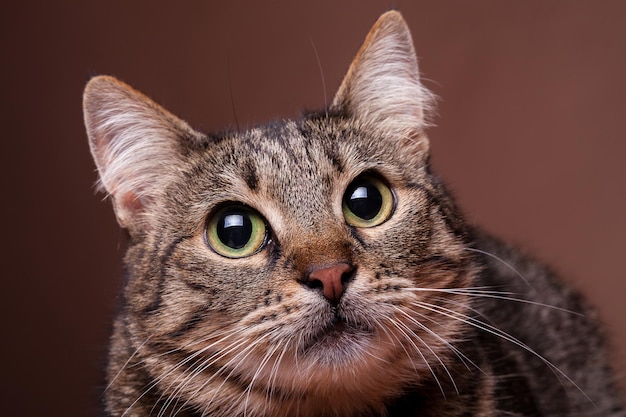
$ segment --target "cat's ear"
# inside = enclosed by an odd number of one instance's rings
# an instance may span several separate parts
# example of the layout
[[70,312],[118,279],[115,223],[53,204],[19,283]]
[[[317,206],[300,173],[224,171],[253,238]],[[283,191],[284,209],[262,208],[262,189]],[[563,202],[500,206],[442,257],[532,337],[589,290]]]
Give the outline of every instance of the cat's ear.
[[350,67],[332,103],[333,107],[373,126],[380,127],[390,134],[419,148],[420,153],[427,151],[428,145],[426,137],[421,134],[427,125],[427,116],[433,101],[433,95],[424,88],[420,81],[418,66],[410,31],[401,14],[396,11],[389,11],[381,16],[370,31]]
[[131,231],[144,229],[148,224],[145,215],[151,204],[162,191],[175,177],[183,165],[183,161],[180,150],[182,137],[188,138],[199,135],[185,123],[136,90],[112,77],[98,76],[90,80],[85,89],[83,99],[84,118],[91,151],[99,173],[99,187],[112,196],[115,213],[121,226]]

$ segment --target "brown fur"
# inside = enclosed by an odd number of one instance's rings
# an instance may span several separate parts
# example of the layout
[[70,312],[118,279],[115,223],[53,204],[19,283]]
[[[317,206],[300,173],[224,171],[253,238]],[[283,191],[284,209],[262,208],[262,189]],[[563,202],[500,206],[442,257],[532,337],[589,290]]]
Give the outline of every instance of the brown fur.
[[[125,260],[129,277],[123,293],[124,305],[115,323],[110,352],[106,409],[111,416],[440,416],[552,415],[557,416],[626,416],[614,389],[598,326],[575,292],[561,285],[547,270],[467,225],[449,194],[429,169],[426,113],[432,98],[421,85],[410,34],[399,12],[388,12],[373,27],[327,112],[220,137],[202,135],[129,86],[109,77],[92,78],[85,91],[85,122],[103,188],[112,196],[118,220],[131,236]],[[268,224],[269,241],[258,252],[238,259],[221,256],[206,243],[207,222],[218,208],[233,201],[256,210]],[[374,175],[391,189],[396,202],[390,218],[374,227],[354,227],[347,223],[341,207],[346,188],[363,175]],[[340,300],[329,300],[311,280],[312,271],[345,264]],[[585,317],[562,309],[585,312]]]

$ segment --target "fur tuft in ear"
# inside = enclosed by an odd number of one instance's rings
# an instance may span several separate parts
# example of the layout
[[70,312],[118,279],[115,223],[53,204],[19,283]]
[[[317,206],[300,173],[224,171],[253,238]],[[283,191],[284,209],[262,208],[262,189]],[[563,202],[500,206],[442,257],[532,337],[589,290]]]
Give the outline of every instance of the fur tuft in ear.
[[428,115],[435,97],[420,83],[418,66],[410,31],[401,14],[396,11],[389,11],[381,16],[371,29],[350,67],[333,101],[332,106],[345,112],[352,116],[413,144],[420,143],[421,152],[427,151],[427,139],[420,135],[428,124]]
[[180,138],[200,136],[185,123],[136,90],[112,77],[99,76],[90,80],[85,89],[83,100],[84,119],[89,139],[90,149],[98,169],[100,178],[99,186],[112,196],[115,211],[119,224],[132,232],[146,227],[145,211],[154,200],[175,177],[184,164],[180,152]]

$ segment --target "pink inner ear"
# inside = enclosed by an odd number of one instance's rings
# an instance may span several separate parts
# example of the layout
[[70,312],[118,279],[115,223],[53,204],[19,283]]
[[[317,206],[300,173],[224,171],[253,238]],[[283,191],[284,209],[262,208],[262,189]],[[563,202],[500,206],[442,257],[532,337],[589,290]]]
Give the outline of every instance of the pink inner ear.
[[139,213],[144,207],[142,200],[134,193],[129,191],[116,198],[116,204],[122,211],[130,213],[135,214]]

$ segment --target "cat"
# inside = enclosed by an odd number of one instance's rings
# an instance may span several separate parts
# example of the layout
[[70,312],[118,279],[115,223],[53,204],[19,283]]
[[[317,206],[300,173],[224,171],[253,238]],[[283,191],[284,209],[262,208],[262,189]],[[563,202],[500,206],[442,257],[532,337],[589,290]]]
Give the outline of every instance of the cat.
[[127,232],[126,281],[111,340],[105,394],[105,411],[112,416],[319,416],[626,416],[610,366],[604,339],[595,314],[577,292],[560,282],[550,270],[467,222],[440,179],[431,171],[427,136],[433,96],[422,86],[410,32],[399,11],[383,13],[368,34],[332,102],[324,111],[239,132],[211,135],[201,134],[142,94],[114,78],[102,75],[91,79],[84,92],[85,123],[102,190],[110,195],[118,223]]

